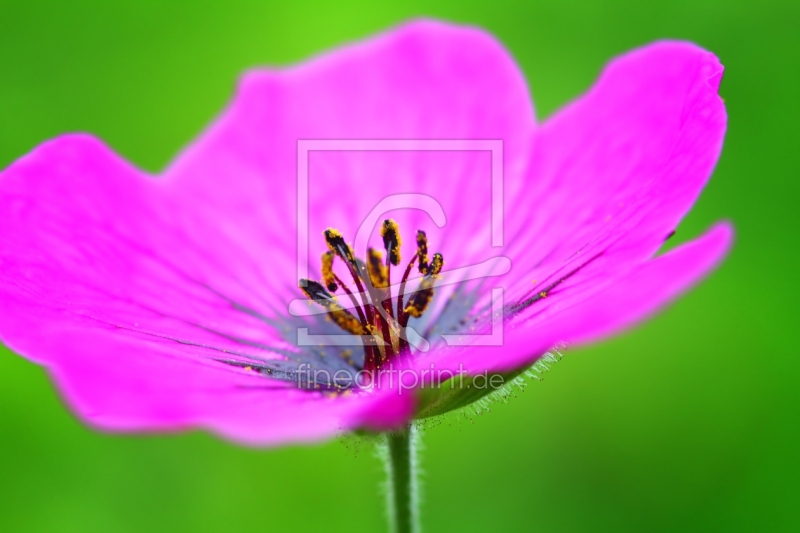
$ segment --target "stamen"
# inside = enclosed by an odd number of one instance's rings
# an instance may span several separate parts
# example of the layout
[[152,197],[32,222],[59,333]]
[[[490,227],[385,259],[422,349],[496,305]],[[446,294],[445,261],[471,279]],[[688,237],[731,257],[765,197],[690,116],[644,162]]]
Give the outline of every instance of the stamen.
[[383,257],[381,252],[370,247],[368,250],[368,257],[367,268],[370,280],[375,288],[384,288],[388,287],[389,283],[387,267],[383,264]]
[[421,317],[431,301],[434,292],[433,287],[435,281],[438,277],[444,264],[443,257],[440,253],[435,253],[426,274],[423,278],[418,289],[409,300],[408,304],[404,309],[404,313],[415,318]]
[[426,234],[423,230],[418,230],[416,238],[417,244],[417,256],[419,260],[419,272],[423,274],[427,272],[428,266],[428,256],[427,239]]
[[363,311],[360,304],[353,294],[349,288],[339,277],[334,274],[334,278],[337,283],[341,286],[350,299],[361,321],[363,326],[366,327],[367,321]]
[[334,252],[329,251],[322,254],[322,273],[323,281],[329,291],[334,292],[338,289],[333,270]]
[[404,316],[403,309],[403,304],[405,289],[406,284],[412,268],[417,258],[417,254],[415,254],[407,266],[401,281],[398,292],[398,296],[397,311],[398,321],[403,325]]
[[388,255],[388,261],[393,265],[397,266],[401,260],[401,255],[400,248],[402,241],[397,223],[392,219],[385,219],[381,228],[381,235],[383,238],[384,246]]
[[341,328],[345,331],[354,335],[361,335],[365,334],[365,329],[360,320],[346,309],[342,307],[330,293],[319,283],[313,280],[301,279],[299,286],[302,291],[311,299],[322,306],[326,308],[332,320]]
[[385,343],[382,348],[381,353],[387,357],[394,353],[394,338],[390,326],[390,322],[393,322],[393,311],[390,291],[388,290],[389,284],[389,269],[390,265],[384,265],[382,259],[382,253],[369,247],[367,251],[367,267],[368,273],[373,289],[375,301],[379,301],[386,314],[386,318],[376,311],[376,316],[379,320],[379,327]]
[[427,274],[431,276],[438,276],[440,273],[444,265],[443,256],[439,253],[435,253],[431,262],[428,269]]
[[326,242],[331,251],[332,251],[350,265],[355,264],[355,259],[352,251],[349,245],[345,241],[341,233],[337,230],[333,228],[329,228],[324,231]]
[[[381,233],[386,251],[385,262],[382,252],[371,248],[367,250],[366,263],[355,257],[353,251],[339,231],[333,228],[325,229],[324,236],[329,250],[322,255],[322,283],[304,279],[300,280],[300,287],[306,296],[327,310],[328,318],[350,334],[361,336],[364,346],[364,362],[363,369],[371,373],[398,354],[408,354],[410,350],[405,331],[409,317],[420,317],[429,305],[433,295],[435,281],[439,276],[444,263],[442,255],[437,253],[429,261],[427,236],[422,230],[417,232],[417,250],[405,270],[399,289],[396,307],[393,301],[391,286],[391,266],[400,264],[401,256],[401,238],[398,225],[394,220],[386,219],[381,226]],[[416,260],[420,260],[419,269],[424,275],[418,287],[404,306],[405,286]],[[353,291],[337,276],[333,269],[336,255],[343,260],[353,279],[356,287]],[[341,305],[333,293],[340,288],[345,292],[352,303],[357,316]]]
[[426,276],[420,283],[418,290],[413,294],[404,310],[404,314],[417,318],[421,317],[433,296],[433,279]]
[[[354,256],[350,247],[345,241],[341,233],[337,230],[333,228],[328,228],[323,232],[328,246],[334,253],[344,260],[350,272],[357,289],[360,294],[365,294],[364,288],[361,282],[361,277],[359,265]],[[373,307],[365,298],[364,305],[368,326],[373,322]]]

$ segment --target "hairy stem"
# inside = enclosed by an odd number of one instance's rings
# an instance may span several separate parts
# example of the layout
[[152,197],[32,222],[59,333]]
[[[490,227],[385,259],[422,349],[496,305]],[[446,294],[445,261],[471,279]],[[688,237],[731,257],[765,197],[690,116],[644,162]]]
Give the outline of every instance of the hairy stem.
[[389,496],[389,515],[391,530],[395,533],[419,533],[418,517],[418,496],[416,451],[417,431],[412,426],[400,432],[386,434],[386,451],[387,471],[389,478],[388,488]]

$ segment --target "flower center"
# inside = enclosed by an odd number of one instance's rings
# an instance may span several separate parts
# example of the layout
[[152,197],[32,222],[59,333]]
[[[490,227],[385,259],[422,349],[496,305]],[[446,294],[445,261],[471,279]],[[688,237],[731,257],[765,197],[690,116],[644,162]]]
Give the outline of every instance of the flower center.
[[[435,281],[439,276],[444,264],[442,254],[436,253],[429,261],[427,236],[421,229],[416,236],[417,250],[407,265],[398,288],[395,304],[391,282],[391,267],[401,263],[401,238],[398,225],[394,220],[388,219],[383,222],[380,230],[386,254],[385,261],[381,251],[368,247],[365,261],[358,259],[339,231],[330,227],[323,233],[329,250],[322,255],[322,283],[313,280],[301,279],[298,285],[308,298],[325,308],[329,319],[346,332],[361,337],[364,347],[364,371],[373,372],[394,357],[410,353],[406,330],[409,318],[422,316],[433,297]],[[406,298],[405,292],[406,284],[415,262],[423,276],[417,289]],[[333,271],[334,261],[337,257],[345,264],[356,289],[356,293]],[[346,294],[355,313],[341,305],[335,293],[340,289]]]

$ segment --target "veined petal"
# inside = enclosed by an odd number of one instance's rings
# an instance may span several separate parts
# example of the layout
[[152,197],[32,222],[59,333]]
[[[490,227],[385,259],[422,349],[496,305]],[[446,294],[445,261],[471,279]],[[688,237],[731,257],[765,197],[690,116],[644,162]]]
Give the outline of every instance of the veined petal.
[[553,323],[549,326],[571,344],[576,345],[597,341],[620,332],[643,320],[698,282],[717,267],[730,250],[734,235],[732,226],[727,223],[719,223],[702,236],[652,260],[642,263],[623,278],[613,283],[603,291],[576,305],[574,309],[566,309],[553,316]]
[[248,370],[226,366],[211,360],[204,348],[178,345],[164,339],[122,330],[64,310],[31,307],[29,302],[3,298],[4,338],[11,348],[23,354],[35,354],[35,359],[47,367],[65,400],[80,418],[97,429],[119,432],[171,432],[190,429],[204,429],[244,444],[257,446],[316,441],[357,429],[386,430],[401,426],[413,413],[413,395],[386,390],[349,396],[300,390],[292,383],[267,379]]
[[[730,225],[724,223],[716,226],[702,236],[663,255],[639,265],[626,274],[603,286],[603,290],[572,294],[568,291],[540,300],[534,307],[539,307],[526,322],[506,328],[503,346],[481,346],[476,343],[467,347],[447,347],[434,355],[436,367],[440,369],[458,369],[461,364],[464,370],[472,374],[513,371],[529,365],[550,349],[562,343],[569,345],[579,344],[599,339],[616,333],[644,319],[698,282],[718,265],[729,249],[734,234]],[[421,361],[422,367],[429,361]]]
[[[493,37],[477,29],[426,21],[411,23],[380,36],[341,49],[291,69],[255,70],[245,76],[230,107],[166,172],[188,201],[225,215],[228,228],[256,246],[280,248],[282,256],[271,266],[277,277],[292,279],[294,272],[298,224],[308,229],[312,262],[325,250],[320,234],[329,225],[340,230],[348,241],[355,240],[358,228],[382,200],[406,193],[429,196],[442,207],[447,225],[439,229],[418,199],[404,204],[405,210],[390,213],[407,237],[403,255],[408,258],[414,253],[413,236],[418,228],[426,231],[434,251],[442,252],[450,265],[468,264],[492,255],[491,228],[492,154],[488,149],[426,150],[424,141],[461,140],[501,140],[506,175],[523,173],[535,125],[533,109],[524,78],[508,54]],[[298,220],[298,173],[305,163],[308,168],[308,220]],[[372,150],[361,141],[422,141],[415,148]],[[355,141],[312,151],[305,160],[299,152],[298,141]],[[382,248],[374,228],[368,228],[372,246]]]
[[[181,226],[181,219],[192,205],[179,202],[162,183],[135,170],[90,136],[67,136],[42,146],[0,174],[0,339],[13,350],[49,368],[66,399],[80,416],[98,428],[121,431],[171,431],[194,427],[205,428],[246,444],[264,444],[321,439],[339,432],[363,427],[384,429],[404,422],[412,414],[411,395],[360,394],[351,398],[330,398],[322,393],[296,390],[294,384],[275,380],[218,362],[236,356],[270,360],[296,349],[266,317],[275,315],[267,303],[270,286],[244,249],[215,232],[213,219],[201,226]],[[215,255],[203,245],[210,240],[220,246]]]
[[691,207],[709,178],[721,150],[726,126],[725,106],[717,91],[724,70],[714,55],[690,43],[661,42],[633,51],[611,62],[592,89],[545,123],[537,134],[523,194],[519,194],[519,211],[531,214],[529,219],[511,219],[513,236],[509,253],[516,265],[510,280],[533,279],[579,252],[596,253],[611,246],[627,248],[625,253],[616,253],[617,273],[653,255]]
[[276,316],[264,299],[270,294],[267,273],[238,242],[223,238],[212,216],[201,224],[182,224],[193,206],[172,195],[162,181],[143,174],[112,153],[100,142],[88,136],[66,136],[44,144],[0,174],[0,204],[2,211],[0,239],[0,276],[6,296],[22,295],[33,304],[68,310],[120,328],[130,328],[229,350],[242,349],[241,339],[278,348],[290,348],[276,330],[250,309],[260,311],[265,317]]
[[[255,71],[244,78],[236,100],[205,136],[191,146],[159,180],[142,174],[89,136],[67,136],[45,144],[1,174],[0,186],[2,204],[0,338],[18,352],[51,368],[69,402],[96,425],[111,429],[172,429],[199,425],[248,442],[312,439],[337,429],[391,427],[411,417],[410,394],[398,399],[367,395],[321,411],[305,392],[278,390],[253,401],[254,391],[240,386],[238,373],[209,361],[219,354],[237,353],[270,359],[294,349],[283,331],[288,301],[296,295],[296,163],[298,139],[505,139],[509,164],[521,171],[534,123],[525,83],[512,61],[493,39],[481,31],[422,21],[286,71]],[[360,154],[367,158],[312,166],[309,205],[313,216],[308,225],[314,235],[330,224],[354,236],[357,225],[382,196],[400,192],[428,193],[444,207],[450,228],[471,223],[456,185],[491,187],[488,153],[387,152]],[[317,419],[303,421],[308,408],[327,420],[314,430]],[[271,424],[266,414],[272,398],[277,398]],[[477,173],[474,162],[485,159],[487,163]],[[364,188],[378,177],[382,185]]]
[[[509,181],[515,210],[506,212],[509,243],[504,251],[512,258],[512,270],[500,279],[487,284],[477,307],[488,305],[491,286],[503,287],[505,304],[536,301],[516,308],[517,314],[502,349],[478,346],[467,349],[450,347],[431,357],[446,367],[475,365],[475,370],[509,370],[529,364],[557,343],[592,338],[600,324],[580,319],[583,305],[586,313],[599,312],[589,304],[616,287],[624,287],[641,300],[625,310],[617,306],[619,321],[607,326],[632,323],[672,295],[630,286],[633,278],[674,229],[702,190],[720,153],[726,125],[725,105],[716,93],[723,69],[714,55],[688,43],[664,42],[645,47],[612,61],[592,90],[547,121],[536,134],[531,162],[526,178],[519,182]],[[699,247],[706,242],[713,257],[718,239],[703,238],[687,256],[685,271],[673,274],[671,279],[683,288],[709,268]],[[669,261],[659,258],[653,268]],[[687,264],[696,256],[697,266]],[[550,322],[560,315],[560,322]]]

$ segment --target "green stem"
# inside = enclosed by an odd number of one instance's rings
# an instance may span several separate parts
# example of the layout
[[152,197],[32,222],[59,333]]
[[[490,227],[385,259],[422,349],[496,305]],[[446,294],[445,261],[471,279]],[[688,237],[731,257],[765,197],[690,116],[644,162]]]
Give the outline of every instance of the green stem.
[[417,479],[415,449],[417,436],[416,431],[412,426],[403,431],[396,433],[390,433],[386,434],[387,452],[386,456],[389,481],[389,512],[390,524],[394,533],[419,533],[418,516]]

